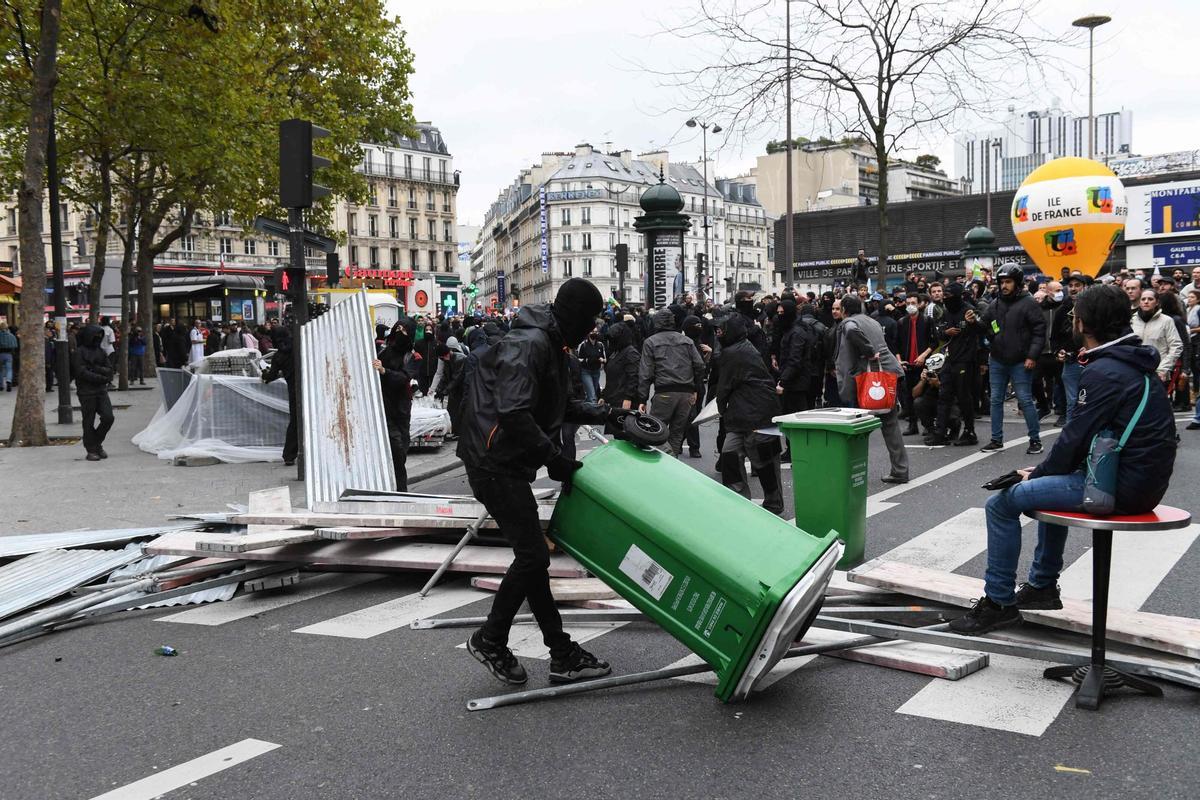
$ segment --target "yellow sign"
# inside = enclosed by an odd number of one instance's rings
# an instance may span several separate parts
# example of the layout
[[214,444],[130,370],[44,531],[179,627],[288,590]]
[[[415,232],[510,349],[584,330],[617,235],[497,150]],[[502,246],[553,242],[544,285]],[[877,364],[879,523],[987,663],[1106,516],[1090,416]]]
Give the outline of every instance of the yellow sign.
[[1029,256],[1043,273],[1057,278],[1063,268],[1095,277],[1103,266],[1125,224],[1128,207],[1122,183],[1108,167],[1090,159],[1067,157],[1053,160],[1035,170],[1024,181],[1014,197],[1010,220],[1018,240]]

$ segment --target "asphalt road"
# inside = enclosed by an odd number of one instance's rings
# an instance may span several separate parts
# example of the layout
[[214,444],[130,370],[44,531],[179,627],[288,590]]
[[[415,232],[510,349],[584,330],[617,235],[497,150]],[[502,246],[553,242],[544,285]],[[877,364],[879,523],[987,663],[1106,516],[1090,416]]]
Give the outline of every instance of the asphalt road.
[[[1195,744],[1200,694],[1166,685],[1163,700],[1122,693],[1091,713],[1073,708],[1067,688],[1042,680],[1040,662],[993,657],[992,666],[954,683],[821,656],[799,667],[744,704],[722,705],[707,685],[677,680],[486,712],[467,712],[466,700],[507,691],[461,649],[465,630],[412,631],[404,622],[414,611],[399,600],[420,588],[424,575],[318,577],[304,600],[286,595],[225,622],[202,610],[237,604],[135,612],[0,651],[4,754],[0,762],[0,798],[153,797],[137,783],[157,774],[172,798],[582,797],[1195,798],[1200,774]],[[880,482],[887,455],[877,434],[871,442],[871,515],[866,556],[875,557],[948,521],[972,519],[988,497],[979,484],[1010,469],[1031,464],[1022,446],[975,459],[975,449],[910,449],[914,483],[898,492]],[[1132,573],[1146,584],[1143,611],[1200,617],[1200,552],[1193,527],[1174,556],[1151,555]],[[623,673],[660,668],[684,658],[688,651],[650,623],[589,630],[587,646]],[[1200,479],[1200,435],[1180,430],[1184,438],[1167,502],[1200,513],[1194,489]],[[485,614],[489,601],[462,588],[460,579],[445,586],[442,616]],[[424,481],[421,491],[467,492],[461,472]],[[545,684],[548,661],[526,655],[531,688]],[[1068,565],[1088,551],[1090,538],[1076,530],[1068,540]],[[986,557],[981,550],[955,571],[981,577]],[[706,439],[704,459],[684,461],[713,475],[712,439]],[[182,651],[175,659],[152,655],[161,643]],[[80,526],[102,523],[78,508]],[[921,484],[920,477],[942,468],[942,476]],[[1032,550],[1032,531],[1026,528],[1026,564]],[[521,652],[537,653],[536,635]],[[790,515],[791,475],[784,471]]]

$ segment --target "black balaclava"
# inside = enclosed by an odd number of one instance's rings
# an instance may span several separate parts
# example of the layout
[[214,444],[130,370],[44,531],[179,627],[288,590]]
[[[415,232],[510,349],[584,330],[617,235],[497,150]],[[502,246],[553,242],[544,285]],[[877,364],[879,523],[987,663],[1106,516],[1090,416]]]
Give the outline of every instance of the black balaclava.
[[703,321],[698,317],[693,315],[689,315],[684,319],[682,332],[694,342],[699,343],[701,335],[703,331]]
[[745,318],[738,314],[732,314],[721,319],[717,324],[719,335],[719,341],[722,347],[728,347],[746,338],[747,332]]
[[386,340],[387,346],[398,350],[403,353],[411,352],[416,330],[416,323],[414,319],[408,316],[401,316],[393,326]]
[[735,309],[742,314],[748,316],[753,316],[755,312],[753,296],[740,295],[735,299]]
[[604,301],[600,291],[591,283],[581,278],[570,278],[561,285],[556,295],[552,308],[554,317],[565,342],[572,346],[582,341],[594,326],[594,321],[603,309]]
[[780,305],[783,310],[779,317],[781,329],[786,330],[791,328],[796,318],[797,303],[790,296],[781,301]]
[[945,287],[944,300],[944,304],[946,309],[951,312],[957,312],[963,307],[963,299],[962,299],[964,288],[962,284],[952,283]]

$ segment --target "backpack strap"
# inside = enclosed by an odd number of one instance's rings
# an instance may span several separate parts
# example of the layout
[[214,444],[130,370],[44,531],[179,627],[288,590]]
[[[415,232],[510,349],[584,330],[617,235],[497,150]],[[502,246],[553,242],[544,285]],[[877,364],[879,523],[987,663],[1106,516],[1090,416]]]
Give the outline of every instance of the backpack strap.
[[1123,449],[1130,435],[1140,418],[1146,406],[1148,401],[1150,385],[1148,376],[1144,376],[1144,391],[1140,402],[1135,412],[1122,435],[1118,443],[1118,450]]

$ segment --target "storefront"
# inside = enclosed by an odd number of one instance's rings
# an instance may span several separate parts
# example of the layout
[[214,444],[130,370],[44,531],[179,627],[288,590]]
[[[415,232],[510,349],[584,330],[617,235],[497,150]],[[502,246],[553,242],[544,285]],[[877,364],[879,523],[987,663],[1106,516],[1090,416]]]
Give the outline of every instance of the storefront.
[[[196,275],[183,277],[154,278],[154,322],[161,322],[174,318],[186,324],[197,318],[216,323],[241,322],[256,325],[266,321],[267,292],[263,278],[239,275],[217,275],[205,276]],[[135,290],[130,296],[137,297]]]
[[1130,187],[1127,191],[1129,211],[1125,234],[1128,266],[1135,269],[1158,269],[1165,273],[1179,268],[1189,275],[1193,267],[1200,265],[1200,177],[1185,179]]

